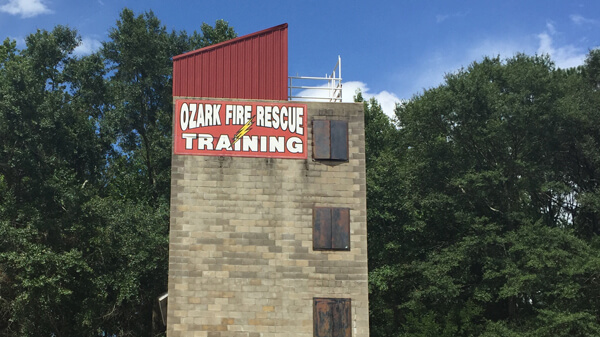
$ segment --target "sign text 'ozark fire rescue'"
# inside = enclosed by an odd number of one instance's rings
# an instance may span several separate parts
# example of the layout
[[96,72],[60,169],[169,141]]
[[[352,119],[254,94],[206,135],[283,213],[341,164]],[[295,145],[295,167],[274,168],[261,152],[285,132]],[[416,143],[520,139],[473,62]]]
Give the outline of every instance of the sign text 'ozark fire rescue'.
[[175,127],[174,152],[178,154],[222,156],[269,157],[278,158],[294,158],[303,159],[307,158],[306,111],[306,105],[282,102],[210,101],[206,100],[176,99],[174,121]]

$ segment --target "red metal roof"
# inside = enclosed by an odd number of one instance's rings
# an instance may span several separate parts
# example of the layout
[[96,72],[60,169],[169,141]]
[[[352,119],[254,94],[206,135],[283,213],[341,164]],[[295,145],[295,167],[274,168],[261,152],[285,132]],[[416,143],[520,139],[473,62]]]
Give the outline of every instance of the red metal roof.
[[288,46],[287,23],[254,33],[173,57],[173,96],[179,96],[213,98],[258,99],[271,100],[287,100]]

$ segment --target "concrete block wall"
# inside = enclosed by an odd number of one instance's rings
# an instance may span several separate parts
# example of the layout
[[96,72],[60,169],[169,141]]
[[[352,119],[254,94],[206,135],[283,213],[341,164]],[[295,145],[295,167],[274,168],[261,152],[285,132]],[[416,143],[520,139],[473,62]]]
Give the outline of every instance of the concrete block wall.
[[[313,297],[351,298],[352,336],[369,336],[368,309],[366,196],[364,132],[364,111],[361,103],[308,103],[308,160],[173,155],[172,176],[167,333],[168,337],[195,336],[267,337],[274,336],[313,336]],[[350,207],[351,251],[312,251],[312,223],[314,207]],[[312,161],[312,119],[348,120],[349,129],[349,161],[340,163]]]

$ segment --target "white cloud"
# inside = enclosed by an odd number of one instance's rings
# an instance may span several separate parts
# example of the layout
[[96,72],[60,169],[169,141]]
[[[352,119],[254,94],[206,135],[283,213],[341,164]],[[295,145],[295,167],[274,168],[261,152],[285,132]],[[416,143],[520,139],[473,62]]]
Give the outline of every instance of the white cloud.
[[554,47],[553,34],[552,32],[543,32],[537,36],[539,40],[539,46],[537,52],[539,54],[548,54],[555,63],[558,68],[566,68],[575,67],[583,64],[586,56],[586,51],[575,47],[572,45],[565,45],[558,47]]
[[42,0],[10,0],[5,4],[0,7],[0,12],[7,13],[13,15],[19,15],[23,18],[27,18],[34,17],[41,14],[47,14],[53,12],[44,4]]
[[[504,59],[512,57],[519,53],[531,54],[548,54],[555,63],[557,67],[564,68],[574,67],[583,64],[587,51],[570,44],[560,44],[552,37],[561,35],[560,29],[555,23],[548,21],[541,33],[517,36],[510,38],[486,38],[460,48],[439,50],[428,55],[424,55],[420,64],[412,68],[401,69],[393,75],[396,85],[392,92],[388,91],[371,92],[366,83],[358,81],[343,82],[343,102],[352,102],[357,89],[361,90],[364,98],[369,99],[374,96],[382,106],[383,111],[389,116],[394,117],[395,104],[409,99],[416,94],[420,94],[425,90],[436,87],[444,83],[444,74],[456,72],[462,68],[466,68],[474,61],[481,61],[484,56],[497,57]],[[325,98],[325,94],[310,90],[301,92],[302,95],[317,95]]]
[[358,81],[351,81],[343,83],[342,102],[354,102],[354,96],[359,88],[364,99],[367,100],[373,97],[378,101],[382,108],[383,112],[391,118],[395,118],[395,112],[396,103],[400,103],[401,99],[395,94],[385,90],[377,93],[372,93],[366,84],[362,82]]
[[[540,54],[548,54],[557,66],[561,68],[566,68],[578,66],[582,64],[586,56],[586,50],[574,46],[570,44],[556,46],[553,36],[558,35],[556,25],[552,22],[547,22],[545,31],[536,35],[538,45],[538,49],[533,49],[532,45],[533,41],[523,38],[516,38],[508,40],[496,40],[490,39],[482,41],[470,48],[466,54],[468,62],[479,60],[484,56],[507,58],[511,57],[519,53],[525,53],[530,55],[535,53]],[[463,67],[469,65],[462,63]]]
[[547,21],[546,27],[549,33],[551,34],[555,34],[556,32],[556,30],[553,22],[549,21],[548,23]]
[[[466,56],[471,62],[481,60],[484,56],[493,57],[508,58],[514,56],[519,53],[527,53],[530,48],[527,42],[523,41],[490,39],[486,39],[468,49]],[[462,66],[466,66],[469,64],[465,64]],[[529,52],[533,52],[530,49]]]
[[457,18],[461,18],[466,16],[467,14],[468,16],[468,12],[455,12],[457,13],[447,14],[440,14],[436,15],[436,23],[441,23],[449,19]]
[[[359,89],[361,92],[364,99],[369,100],[372,96],[378,101],[381,106],[384,113],[390,117],[396,117],[394,112],[396,104],[401,102],[401,99],[393,93],[384,90],[378,93],[372,93],[365,83],[358,81],[342,82],[343,87],[342,94],[342,102],[354,102],[354,97]],[[330,97],[330,90],[314,89],[307,89],[295,93],[295,96],[300,96],[305,98],[299,98],[294,100],[309,101],[327,101],[314,97],[325,98]],[[324,89],[328,86],[324,85],[320,87]]]
[[428,55],[423,55],[421,62],[414,67],[402,69],[396,72],[393,76],[397,85],[393,92],[402,99],[411,99],[413,95],[421,94],[426,90],[436,87],[443,83],[445,75],[451,73],[455,73],[462,68],[467,68],[473,61],[481,61],[484,56],[495,57],[499,55],[502,59],[513,56],[517,53],[522,52],[531,54],[535,53],[535,41],[533,36],[528,39],[511,40],[505,39],[484,39],[472,44],[459,48],[439,50]]
[[443,22],[444,21],[449,18],[449,15],[443,15],[439,14],[437,15],[436,16],[436,22],[439,23]]
[[79,46],[77,46],[73,52],[76,55],[88,55],[98,50],[102,45],[100,41],[92,38],[84,37],[81,42]]
[[600,23],[596,20],[590,19],[584,17],[580,15],[572,14],[574,15],[570,15],[570,17],[571,21],[577,25],[597,25]]
[[530,55],[537,54],[548,54],[555,63],[557,67],[564,68],[574,67],[583,64],[587,50],[571,44],[560,44],[555,37],[563,34],[555,23],[547,22],[541,33],[528,35],[514,36],[510,38],[490,38],[479,40],[474,43],[458,48],[439,50],[422,57],[422,62],[413,68],[402,69],[394,74],[397,85],[394,91],[399,98],[410,99],[412,95],[419,94],[430,88],[436,87],[443,83],[445,74],[455,72],[470,65],[473,61],[481,61],[484,56],[494,57],[498,56],[502,59],[513,57],[518,53],[524,53]]

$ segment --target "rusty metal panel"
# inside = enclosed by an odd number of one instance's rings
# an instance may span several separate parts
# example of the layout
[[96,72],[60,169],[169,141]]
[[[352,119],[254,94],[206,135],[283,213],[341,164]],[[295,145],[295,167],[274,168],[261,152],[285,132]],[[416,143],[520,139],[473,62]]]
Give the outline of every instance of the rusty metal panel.
[[314,307],[313,310],[313,329],[315,337],[352,337],[351,298],[313,298]]
[[330,123],[330,121],[326,120],[313,120],[313,137],[314,149],[313,153],[314,159],[330,159],[331,155]]
[[332,208],[332,243],[331,248],[338,250],[350,250],[350,210],[347,208]]
[[313,208],[313,250],[326,249],[331,249],[332,235],[331,212],[331,208],[321,208]]
[[331,120],[331,159],[333,160],[348,161],[348,126],[347,121],[335,120]]
[[333,313],[332,311],[334,302],[330,299],[324,298],[314,298],[313,318],[314,334],[315,337],[332,337],[333,333]]
[[351,337],[351,299],[345,298],[347,299],[335,299],[331,309],[332,313],[332,322],[333,327],[331,337]]
[[173,96],[253,99],[276,100],[287,100],[288,52],[287,23],[271,28],[173,57]]

